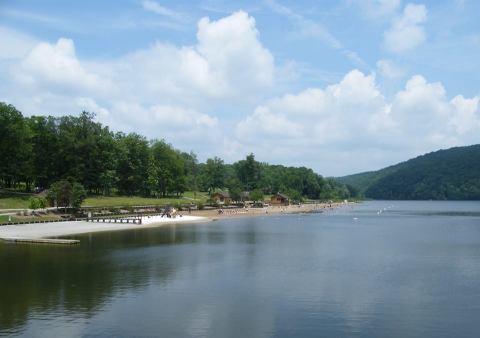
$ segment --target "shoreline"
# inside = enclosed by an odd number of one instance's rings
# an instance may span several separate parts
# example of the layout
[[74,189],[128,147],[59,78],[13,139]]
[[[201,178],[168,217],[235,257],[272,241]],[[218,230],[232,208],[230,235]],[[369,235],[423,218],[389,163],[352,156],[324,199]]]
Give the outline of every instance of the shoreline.
[[102,223],[82,221],[72,221],[0,226],[0,240],[6,241],[25,240],[42,240],[54,239],[69,236],[108,231],[115,231],[141,229],[159,227],[164,225],[181,224],[201,223],[230,218],[279,215],[286,214],[313,213],[331,210],[339,207],[349,205],[344,203],[334,203],[330,204],[314,204],[279,206],[272,206],[261,208],[247,208],[225,209],[219,213],[223,209],[201,210],[196,210],[189,213],[186,211],[179,212],[181,217],[171,218],[163,218],[159,216],[142,216],[142,224],[132,223]]
[[282,206],[270,206],[262,208],[229,208],[223,209],[223,213],[219,213],[220,207],[219,209],[203,210],[195,210],[190,213],[186,210],[179,213],[183,215],[192,215],[212,218],[213,220],[222,219],[242,217],[261,216],[307,213],[320,213],[326,211],[333,210],[340,207],[349,205],[350,203],[319,203],[315,204],[306,204]]
[[101,232],[141,229],[157,227],[169,224],[196,223],[208,222],[212,220],[206,217],[192,216],[185,216],[174,219],[170,218],[156,219],[160,216],[151,216],[153,217],[144,216],[142,219],[142,224],[134,223],[104,223],[81,221],[50,222],[42,223],[15,225],[10,225],[0,226],[0,240],[6,241],[46,239]]

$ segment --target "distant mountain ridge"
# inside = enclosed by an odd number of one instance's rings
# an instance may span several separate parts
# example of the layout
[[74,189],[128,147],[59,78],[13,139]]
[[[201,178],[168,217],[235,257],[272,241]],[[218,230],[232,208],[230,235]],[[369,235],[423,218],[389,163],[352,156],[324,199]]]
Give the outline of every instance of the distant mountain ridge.
[[359,190],[360,194],[367,198],[401,200],[480,200],[480,144],[470,146],[458,147],[432,152],[380,170],[362,173],[336,178],[340,182],[351,186]]

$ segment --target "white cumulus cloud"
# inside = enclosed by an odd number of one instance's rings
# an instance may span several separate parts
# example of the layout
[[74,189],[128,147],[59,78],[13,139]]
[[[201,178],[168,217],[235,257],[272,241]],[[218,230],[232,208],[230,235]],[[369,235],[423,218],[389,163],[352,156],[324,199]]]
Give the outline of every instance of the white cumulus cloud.
[[382,60],[377,61],[376,65],[379,73],[385,78],[394,79],[403,77],[405,75],[405,71],[393,61],[385,59],[380,59]]
[[[375,75],[355,70],[348,72],[340,81],[328,80],[330,86],[306,88],[293,92],[277,77],[281,74],[270,51],[263,45],[253,17],[242,10],[217,20],[207,18],[199,19],[195,44],[180,46],[155,41],[147,47],[113,59],[86,59],[78,57],[73,39],[61,38],[54,42],[41,42],[17,32],[0,29],[9,35],[0,37],[0,41],[20,40],[9,51],[0,51],[0,74],[5,75],[0,85],[0,97],[16,106],[26,114],[49,114],[54,115],[75,114],[83,110],[96,112],[99,120],[115,130],[140,132],[150,138],[163,138],[184,150],[195,150],[201,158],[218,155],[232,162],[253,151],[258,159],[278,163],[310,166],[321,173],[337,175],[382,167],[434,149],[477,142],[480,131],[480,97],[449,96],[441,83],[428,81],[422,76],[416,75],[407,80],[403,88],[392,94],[385,94],[377,83]],[[400,17],[396,18],[384,37],[392,44],[390,50],[398,52],[413,48],[426,38],[423,26],[428,12],[424,6],[408,4]],[[404,70],[391,59],[382,59],[377,62],[377,72],[383,77],[400,79]],[[386,8],[396,8],[396,2],[385,2]],[[295,13],[284,12],[296,19]]]
[[480,130],[480,97],[474,97],[470,99],[465,98],[461,95],[458,95],[451,100],[451,104],[453,105],[453,109],[457,112],[450,122],[454,127],[458,135],[472,134],[472,142],[475,141],[475,137],[476,133]]
[[[157,42],[148,47],[113,59],[87,60],[78,57],[74,40],[60,37],[56,42],[38,42],[33,39],[23,39],[16,49],[0,55],[10,58],[6,67],[0,64],[0,73],[9,68],[8,83],[0,84],[0,95],[7,101],[15,105],[26,114],[50,114],[54,115],[75,114],[82,110],[95,111],[99,120],[110,125],[114,129],[126,131],[141,131],[149,137],[164,138],[180,147],[184,146],[192,149],[204,143],[209,144],[216,142],[209,135],[213,134],[222,140],[224,131],[218,128],[219,122],[208,110],[218,102],[240,102],[263,96],[273,84],[275,71],[274,58],[260,41],[254,18],[241,10],[218,20],[203,18],[198,22],[197,42],[191,45],[181,46]],[[154,1],[144,1],[143,6],[167,16],[174,15]],[[21,35],[11,33],[7,42]]]
[[385,122],[381,120],[386,113],[385,100],[376,86],[373,75],[365,75],[357,70],[349,72],[338,84],[331,85],[324,89],[314,88],[307,89],[297,94],[289,94],[270,100],[266,103],[256,108],[254,112],[238,124],[236,131],[236,135],[239,140],[246,140],[253,145],[264,142],[263,135],[274,135],[279,137],[273,142],[283,142],[286,146],[291,145],[315,146],[319,147],[333,145],[339,142],[349,141],[354,138],[362,140],[364,133],[374,133],[378,125]]
[[[479,97],[469,99],[459,95],[449,100],[442,83],[429,83],[424,77],[417,75],[408,80],[404,88],[388,99],[380,92],[373,75],[366,75],[357,70],[352,70],[338,83],[324,88],[310,88],[295,94],[289,94],[270,100],[259,106],[236,126],[236,139],[247,149],[253,149],[267,160],[273,160],[282,153],[317,163],[319,158],[332,160],[325,161],[324,171],[337,174],[346,173],[354,161],[356,166],[372,169],[372,165],[385,166],[408,156],[418,155],[433,149],[475,143],[480,129]],[[345,163],[337,161],[344,156]]]
[[102,89],[108,82],[96,74],[87,71],[76,57],[74,44],[72,40],[61,38],[55,44],[51,44],[43,42],[36,45],[20,63],[12,68],[13,77],[19,82],[27,86],[33,86],[37,88],[55,87],[64,89],[68,88],[77,90],[96,91]]
[[390,28],[384,32],[384,45],[387,50],[395,53],[399,53],[413,49],[424,42],[426,38],[426,34],[423,25],[427,19],[427,8],[423,5],[412,4],[408,3],[405,7],[401,16],[394,19]]
[[211,67],[212,74],[217,77],[222,84],[227,86],[227,90],[236,90],[240,87],[244,88],[242,89],[263,87],[271,85],[273,79],[274,67],[273,57],[269,51],[261,45],[258,39],[259,34],[255,26],[255,19],[242,10],[227,17],[214,22],[207,18],[201,19],[198,25],[198,31],[197,35],[198,41],[197,50],[207,61]]
[[3,46],[0,49],[0,60],[5,59],[12,59],[24,57],[38,42],[36,39],[20,32],[13,30],[9,28],[0,26],[0,46]]
[[100,71],[113,80],[119,88],[119,93],[129,92],[154,104],[160,95],[170,104],[180,100],[183,104],[186,101],[195,102],[218,98],[247,98],[252,95],[256,96],[260,89],[267,89],[272,85],[275,69],[273,56],[260,42],[254,19],[242,10],[226,17],[213,22],[207,18],[203,18],[198,22],[197,45],[179,47],[168,44],[158,42],[146,49],[137,51],[113,61],[99,65]]

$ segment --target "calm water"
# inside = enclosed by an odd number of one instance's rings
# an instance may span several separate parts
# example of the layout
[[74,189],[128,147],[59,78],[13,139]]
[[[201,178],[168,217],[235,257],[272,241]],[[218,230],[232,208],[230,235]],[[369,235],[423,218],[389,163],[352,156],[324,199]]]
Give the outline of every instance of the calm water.
[[0,244],[0,336],[68,337],[83,336],[250,337],[480,337],[480,202],[385,202],[369,202],[323,214],[277,216],[223,220],[207,224],[174,226],[152,229],[80,236],[81,245],[77,247],[61,247]]

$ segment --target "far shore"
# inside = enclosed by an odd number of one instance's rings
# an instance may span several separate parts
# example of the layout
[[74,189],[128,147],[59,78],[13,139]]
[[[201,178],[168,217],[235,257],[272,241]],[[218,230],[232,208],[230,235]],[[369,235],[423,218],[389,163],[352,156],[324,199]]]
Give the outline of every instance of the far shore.
[[178,224],[208,222],[213,220],[236,217],[266,216],[273,215],[322,212],[326,210],[331,210],[347,204],[342,203],[334,203],[330,204],[312,204],[281,206],[271,206],[263,208],[246,208],[224,209],[207,210],[183,211],[178,214],[176,218],[170,218],[158,216],[142,216],[142,224],[134,223],[102,223],[82,221],[71,221],[29,224],[0,226],[0,239],[6,240],[19,239],[41,239],[61,237],[82,234],[109,231],[116,231],[156,227],[171,224]]

